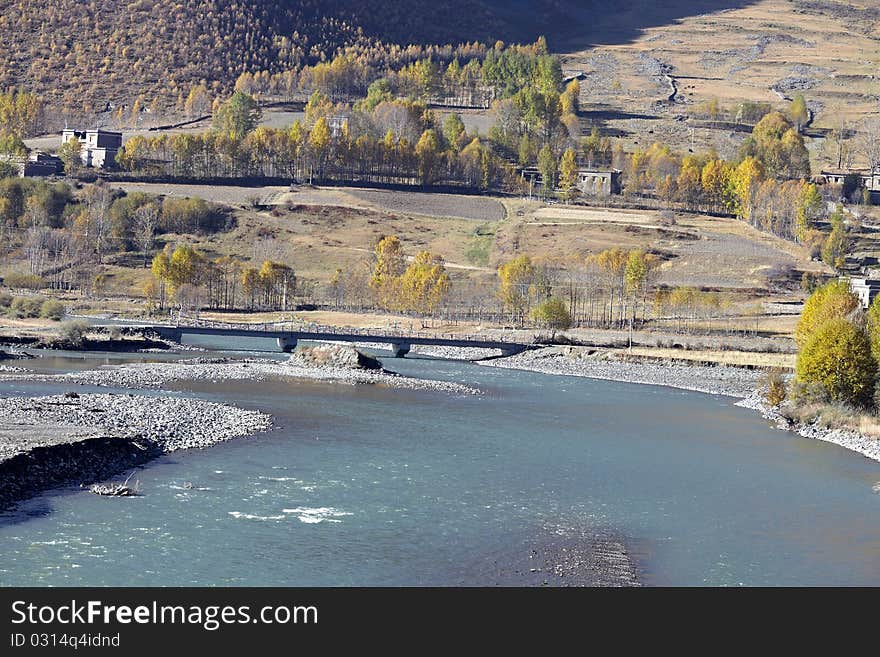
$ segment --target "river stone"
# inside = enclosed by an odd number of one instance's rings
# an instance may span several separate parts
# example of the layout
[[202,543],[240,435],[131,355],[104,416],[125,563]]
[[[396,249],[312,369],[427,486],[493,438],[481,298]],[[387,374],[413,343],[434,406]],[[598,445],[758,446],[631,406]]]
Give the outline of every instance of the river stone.
[[298,346],[289,359],[292,364],[309,367],[328,367],[348,369],[377,370],[382,367],[378,360],[367,355],[348,345],[337,345]]

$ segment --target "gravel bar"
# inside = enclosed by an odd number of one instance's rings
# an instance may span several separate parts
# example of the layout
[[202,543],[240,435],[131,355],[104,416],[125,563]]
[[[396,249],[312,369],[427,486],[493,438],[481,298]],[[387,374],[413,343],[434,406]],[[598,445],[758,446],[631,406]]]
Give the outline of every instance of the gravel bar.
[[412,378],[381,370],[365,370],[330,367],[307,367],[288,362],[279,362],[261,359],[235,360],[220,358],[200,358],[170,363],[142,363],[107,366],[99,369],[60,374],[12,373],[0,373],[0,381],[22,380],[91,385],[132,389],[155,389],[173,381],[262,380],[274,378],[284,378],[318,380],[349,384],[381,384],[389,387],[436,391],[457,394],[479,394],[479,390],[459,383]]
[[564,346],[528,351],[514,356],[486,361],[481,365],[525,370],[549,374],[575,376],[632,383],[665,386],[712,394],[743,398],[754,392],[762,373],[756,370],[720,365],[715,366],[684,364],[680,362],[646,361],[626,358],[589,348]]

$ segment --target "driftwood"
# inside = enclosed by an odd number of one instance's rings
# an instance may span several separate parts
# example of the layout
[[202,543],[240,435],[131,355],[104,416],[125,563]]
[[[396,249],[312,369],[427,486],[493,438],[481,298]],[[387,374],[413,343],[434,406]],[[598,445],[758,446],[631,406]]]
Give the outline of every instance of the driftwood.
[[134,486],[128,486],[133,473],[123,483],[115,482],[104,484],[93,484],[89,487],[89,491],[95,494],[103,496],[113,496],[118,497],[131,496],[135,496],[139,495],[139,482],[136,480]]

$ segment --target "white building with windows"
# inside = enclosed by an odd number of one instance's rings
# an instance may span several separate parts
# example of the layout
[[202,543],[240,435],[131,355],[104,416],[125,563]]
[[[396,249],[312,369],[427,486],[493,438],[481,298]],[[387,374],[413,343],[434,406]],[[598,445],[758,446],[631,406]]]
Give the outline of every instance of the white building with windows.
[[114,168],[117,164],[116,157],[122,146],[122,133],[99,129],[82,131],[73,129],[65,129],[62,134],[62,144],[77,139],[81,145],[81,156],[83,164],[88,167],[101,168]]

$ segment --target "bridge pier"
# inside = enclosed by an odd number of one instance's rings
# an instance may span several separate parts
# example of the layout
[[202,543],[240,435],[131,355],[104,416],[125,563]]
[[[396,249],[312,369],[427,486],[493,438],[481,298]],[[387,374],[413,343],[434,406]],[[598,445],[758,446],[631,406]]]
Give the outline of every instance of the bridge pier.
[[392,343],[391,348],[393,353],[396,358],[401,358],[406,356],[410,352],[411,346],[409,343],[403,342],[398,343]]
[[296,338],[292,337],[279,337],[276,339],[279,349],[286,353],[292,353],[296,347],[297,343]]

